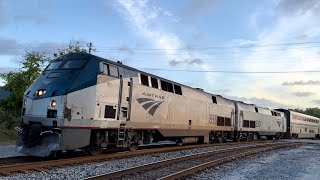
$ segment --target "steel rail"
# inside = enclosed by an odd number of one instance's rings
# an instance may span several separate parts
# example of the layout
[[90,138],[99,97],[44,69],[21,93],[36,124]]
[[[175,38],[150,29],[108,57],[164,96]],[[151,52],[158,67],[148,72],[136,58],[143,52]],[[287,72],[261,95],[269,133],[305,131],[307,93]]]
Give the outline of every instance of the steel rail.
[[[94,180],[107,179],[111,179],[128,175],[148,170],[157,168],[158,167],[162,167],[179,162],[196,158],[199,158],[207,156],[211,156],[216,154],[232,152],[240,150],[242,150],[245,148],[262,148],[267,146],[271,146],[278,145],[281,143],[272,143],[261,144],[259,143],[255,145],[243,146],[239,147],[216,150],[205,152],[197,153],[190,155],[183,156],[175,158],[159,161],[150,163],[121,170],[100,175],[89,177],[85,179],[88,180]],[[285,144],[294,144],[289,142]],[[281,145],[283,145],[283,143],[282,142]]]
[[3,166],[11,165],[13,164],[17,164],[23,162],[31,162],[42,161],[45,159],[36,157],[28,156],[13,156],[15,157],[10,157],[0,158],[0,167]]
[[217,165],[232,161],[233,160],[238,159],[243,157],[252,155],[260,153],[266,151],[279,148],[294,146],[298,145],[296,144],[282,144],[284,145],[280,145],[269,147],[259,149],[245,152],[236,154],[237,155],[232,155],[215,160],[191,167],[181,171],[174,173],[158,179],[159,180],[169,180],[180,179],[186,176],[195,174],[200,171],[203,170],[204,170]]
[[140,150],[134,151],[127,151],[109,154],[105,154],[94,156],[89,156],[73,158],[64,159],[56,160],[51,160],[29,163],[22,163],[11,165],[0,166],[0,174],[5,176],[11,173],[16,172],[25,172],[28,170],[35,170],[53,167],[60,167],[68,165],[76,165],[84,163],[102,160],[116,159],[123,158],[139,156],[150,154],[177,151],[181,150],[198,148],[216,146],[220,146],[240,144],[244,144],[261,143],[263,144],[270,141],[253,141],[251,142],[240,143],[238,142],[233,142],[214,144],[191,145],[181,146],[166,147],[147,149]]

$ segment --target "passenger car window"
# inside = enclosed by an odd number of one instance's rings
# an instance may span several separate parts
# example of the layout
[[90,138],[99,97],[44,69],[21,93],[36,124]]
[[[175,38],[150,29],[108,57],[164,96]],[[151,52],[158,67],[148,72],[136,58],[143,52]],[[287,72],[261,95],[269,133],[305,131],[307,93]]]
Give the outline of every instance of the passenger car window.
[[161,80],[161,86],[162,90],[170,92],[172,92],[173,94],[174,90],[173,92],[173,87],[172,83],[171,83],[164,81]]
[[173,85],[171,83],[167,83],[168,91],[173,93],[174,92],[173,89]]
[[167,91],[168,91],[167,82],[161,80],[161,86],[162,90]]
[[212,102],[215,104],[217,104],[217,101],[215,96],[212,96]]
[[174,86],[175,94],[183,95],[182,94],[181,86],[175,85]]
[[158,82],[156,78],[151,77],[151,84],[153,88],[158,88]]
[[55,61],[57,62],[52,62],[47,66],[46,70],[54,70],[58,69],[63,62],[64,61]]
[[141,83],[142,85],[149,86],[148,76],[141,74],[140,73],[140,77]]
[[70,60],[68,61],[63,65],[61,69],[79,69],[84,68],[82,67],[86,64],[87,60]]

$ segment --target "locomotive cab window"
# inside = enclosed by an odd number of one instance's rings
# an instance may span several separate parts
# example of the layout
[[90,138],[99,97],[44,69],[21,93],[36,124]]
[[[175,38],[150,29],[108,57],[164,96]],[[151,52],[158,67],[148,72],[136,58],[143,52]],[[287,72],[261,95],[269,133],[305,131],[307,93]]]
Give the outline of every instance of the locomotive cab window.
[[109,75],[115,77],[119,77],[118,68],[118,67],[111,65],[109,65]]
[[52,62],[47,66],[45,70],[55,70],[59,69],[59,68],[63,62],[64,61],[55,61],[57,62]]
[[140,78],[141,82],[142,85],[149,86],[148,76],[144,75],[145,74],[140,74]]
[[61,69],[79,69],[83,68],[87,61],[88,60],[70,60],[68,61],[63,65]]
[[151,77],[151,84],[153,88],[158,88],[158,80],[155,78]]
[[174,86],[175,94],[183,95],[182,94],[181,86],[175,85]]
[[258,113],[258,109],[259,108],[255,107],[255,112]]
[[112,65],[106,64],[104,64],[104,74],[106,74],[110,76],[117,77],[119,77],[118,67]]

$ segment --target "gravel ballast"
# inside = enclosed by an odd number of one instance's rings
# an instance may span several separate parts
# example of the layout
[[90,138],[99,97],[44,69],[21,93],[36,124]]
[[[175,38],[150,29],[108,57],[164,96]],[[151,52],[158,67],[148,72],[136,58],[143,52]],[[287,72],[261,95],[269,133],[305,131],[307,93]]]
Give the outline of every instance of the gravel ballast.
[[262,153],[258,155],[238,160],[222,165],[218,167],[209,169],[189,179],[192,179],[250,179],[300,179],[320,179],[320,173],[319,169],[320,165],[320,144],[309,144],[293,149],[283,149],[275,150],[270,152]]
[[45,170],[41,172],[30,172],[22,174],[15,174],[5,177],[0,177],[0,179],[81,179],[92,176],[119,170],[149,163],[158,161],[187,155],[202,152],[209,151],[234,147],[238,147],[241,145],[237,145],[215,146],[211,147],[191,149],[187,150],[183,150],[175,152],[159,153],[141,156],[129,158],[113,160],[104,161],[89,163],[78,165],[60,168],[49,170]]
[[0,146],[0,158],[12,157],[19,156],[23,156],[23,154],[21,154],[15,151],[15,147],[17,146],[14,145],[8,145],[4,146]]
[[[263,153],[243,159],[237,160],[215,168],[209,169],[191,178],[192,179],[320,179],[320,171],[317,170],[320,165],[320,141],[309,141],[312,142],[318,142],[319,144],[307,144],[297,148],[293,148],[281,149]],[[149,163],[196,153],[199,152],[210,151],[225,148],[238,147],[241,145],[227,145],[225,146],[220,146],[183,150],[176,152],[159,153],[130,158],[101,161],[66,167],[47,170],[40,172],[32,172],[13,174],[6,177],[0,176],[0,179],[82,179],[88,177],[132,167]]]

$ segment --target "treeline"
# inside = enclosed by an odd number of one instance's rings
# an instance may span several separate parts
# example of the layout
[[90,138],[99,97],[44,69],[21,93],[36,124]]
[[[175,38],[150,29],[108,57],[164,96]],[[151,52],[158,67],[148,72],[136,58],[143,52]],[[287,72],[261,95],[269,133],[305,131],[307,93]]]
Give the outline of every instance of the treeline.
[[44,52],[35,52],[37,51],[26,52],[26,53],[20,62],[21,66],[18,71],[12,71],[5,73],[0,73],[0,78],[4,80],[5,84],[2,89],[10,94],[4,99],[0,99],[0,143],[7,138],[12,139],[16,139],[16,134],[14,131],[14,127],[19,126],[21,119],[21,112],[23,100],[24,93],[26,90],[39,75],[46,66],[50,61],[50,59],[66,54],[74,52],[81,52],[86,53],[85,49],[80,48],[80,42],[74,42],[70,43],[68,47],[63,49],[58,49],[57,53],[51,54]]
[[312,116],[320,118],[320,109],[317,107],[313,108],[307,108],[304,110],[305,109],[300,109],[298,108],[293,110],[297,112],[298,112]]

